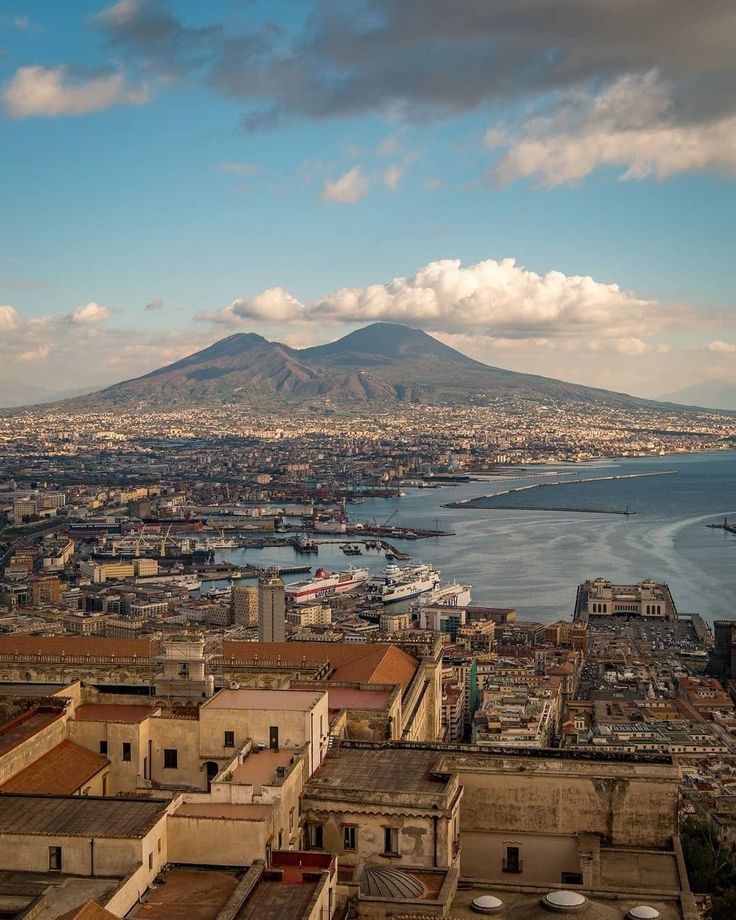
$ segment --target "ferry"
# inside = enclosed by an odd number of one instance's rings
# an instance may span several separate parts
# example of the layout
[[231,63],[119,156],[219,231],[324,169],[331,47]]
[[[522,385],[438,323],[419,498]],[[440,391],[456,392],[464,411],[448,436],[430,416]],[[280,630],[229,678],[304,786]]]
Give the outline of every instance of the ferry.
[[388,565],[383,573],[375,574],[370,578],[366,586],[368,599],[386,605],[415,598],[428,592],[433,592],[440,584],[440,574],[429,565],[422,563],[402,568],[393,563]]
[[418,599],[417,603],[423,606],[429,604],[436,605],[465,607],[471,603],[471,586],[454,582],[445,586],[440,585],[433,590],[424,594]]
[[317,569],[314,577],[304,581],[287,584],[285,590],[285,595],[288,600],[298,603],[355,590],[363,586],[368,578],[368,569],[351,567],[340,572],[331,573],[323,568]]

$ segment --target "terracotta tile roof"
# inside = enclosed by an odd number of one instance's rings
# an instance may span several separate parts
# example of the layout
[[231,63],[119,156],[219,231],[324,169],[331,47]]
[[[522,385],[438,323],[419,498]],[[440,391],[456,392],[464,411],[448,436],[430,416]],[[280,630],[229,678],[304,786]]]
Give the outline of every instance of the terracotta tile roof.
[[102,907],[94,901],[89,901],[84,904],[74,908],[57,917],[56,920],[118,920],[117,915],[113,914]]
[[61,795],[72,795],[109,764],[107,758],[66,739],[0,786],[0,791],[29,794],[38,793]]
[[153,644],[147,639],[111,639],[75,636],[47,637],[37,637],[12,634],[0,636],[0,657],[7,657],[15,655],[25,656],[60,657],[63,653],[67,658],[76,657],[103,657],[129,658],[136,657],[144,659],[151,657]]
[[291,642],[275,643],[224,641],[223,646],[223,659],[243,660],[257,658],[264,661],[280,658],[283,663],[301,664],[303,660],[310,662],[329,662],[334,670],[330,679],[337,681],[346,681],[379,684],[400,684],[405,691],[417,670],[417,661],[401,649],[390,644],[368,643]]

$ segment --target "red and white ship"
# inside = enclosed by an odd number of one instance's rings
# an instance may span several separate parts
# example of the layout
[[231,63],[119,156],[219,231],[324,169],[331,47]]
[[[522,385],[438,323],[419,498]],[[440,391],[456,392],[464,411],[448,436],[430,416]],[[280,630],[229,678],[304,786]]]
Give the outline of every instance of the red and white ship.
[[314,577],[308,580],[289,584],[285,586],[285,595],[288,600],[298,603],[321,598],[327,596],[349,592],[362,586],[368,578],[368,570],[363,568],[350,567],[342,572],[331,573],[323,568],[317,569]]

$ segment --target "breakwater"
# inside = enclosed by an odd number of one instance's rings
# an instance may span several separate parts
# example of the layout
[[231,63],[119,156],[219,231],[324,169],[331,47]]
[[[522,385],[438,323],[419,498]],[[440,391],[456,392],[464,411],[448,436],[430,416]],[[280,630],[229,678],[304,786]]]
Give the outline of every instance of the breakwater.
[[[515,506],[496,504],[495,500],[505,496],[513,495],[536,490],[578,485],[586,483],[624,480],[659,476],[676,475],[676,470],[646,472],[625,474],[618,474],[569,480],[560,480],[552,482],[540,482],[496,492],[489,495],[479,496],[445,504],[443,507],[455,509],[499,509],[504,507],[508,510],[543,510],[574,511],[596,513],[601,513],[605,509],[583,508],[531,508],[527,505]],[[605,511],[604,513],[630,514],[634,512],[627,510]],[[493,500],[494,504],[485,504]]]

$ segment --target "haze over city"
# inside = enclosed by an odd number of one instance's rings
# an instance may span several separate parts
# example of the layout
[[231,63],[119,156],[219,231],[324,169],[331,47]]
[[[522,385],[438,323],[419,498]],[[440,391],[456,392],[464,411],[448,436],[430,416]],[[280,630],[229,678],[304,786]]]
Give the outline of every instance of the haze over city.
[[330,341],[373,320],[404,322],[488,364],[639,395],[734,408],[736,338],[732,249],[736,152],[736,65],[733,54],[734,5],[724,0],[702,5],[694,28],[691,3],[679,0],[630,4],[457,2],[450,17],[444,2],[250,3],[131,0],[61,4],[31,1],[5,5],[0,21],[4,185],[0,265],[0,400],[18,403],[116,382],[176,360],[235,331],[256,332],[298,348]]

